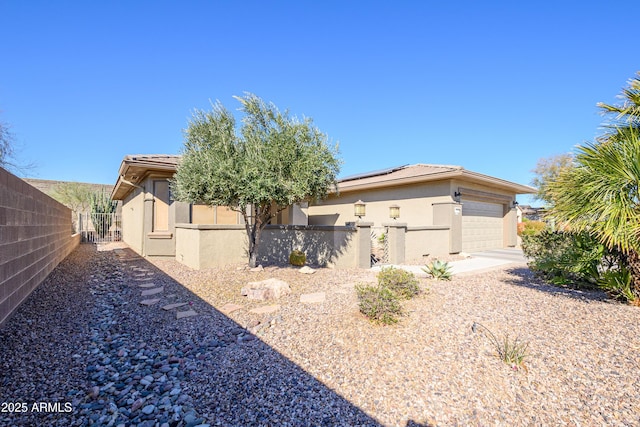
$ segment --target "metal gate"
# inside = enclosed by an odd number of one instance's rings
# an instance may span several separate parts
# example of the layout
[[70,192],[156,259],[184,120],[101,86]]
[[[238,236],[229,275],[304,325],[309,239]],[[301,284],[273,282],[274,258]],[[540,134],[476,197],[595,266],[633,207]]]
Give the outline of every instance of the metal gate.
[[78,231],[81,235],[81,241],[84,243],[99,243],[120,241],[122,233],[121,222],[121,215],[114,213],[78,213]]
[[388,254],[389,250],[388,245],[388,227],[372,227],[371,234],[371,266],[384,264],[388,263]]

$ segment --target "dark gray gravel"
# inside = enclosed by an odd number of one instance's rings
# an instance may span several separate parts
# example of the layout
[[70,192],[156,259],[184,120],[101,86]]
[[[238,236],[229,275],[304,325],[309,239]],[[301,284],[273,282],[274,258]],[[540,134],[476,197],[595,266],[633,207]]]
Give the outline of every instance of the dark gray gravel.
[[[82,245],[63,262],[18,310],[0,331],[0,426],[82,426],[86,425],[131,426],[284,425],[300,426],[333,425],[379,425],[376,421],[234,322],[217,311],[149,263],[128,250],[115,252],[111,250],[97,251],[95,246]],[[139,284],[150,281],[164,287],[163,298],[164,302],[189,302],[189,308],[198,311],[198,316],[176,320],[175,311],[163,311],[160,305],[142,306]]]

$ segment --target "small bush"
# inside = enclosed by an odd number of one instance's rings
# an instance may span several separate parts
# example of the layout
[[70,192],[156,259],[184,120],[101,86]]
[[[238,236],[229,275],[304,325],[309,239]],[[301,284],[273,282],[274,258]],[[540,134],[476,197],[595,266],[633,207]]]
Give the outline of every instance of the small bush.
[[387,268],[383,268],[377,276],[379,287],[385,287],[396,293],[401,298],[406,299],[410,299],[419,294],[420,290],[417,279],[414,274],[408,271],[392,267]]
[[289,258],[289,262],[291,265],[298,266],[304,266],[306,262],[306,256],[304,252],[297,250],[293,250],[290,254]]
[[524,220],[524,221],[517,224],[517,234],[520,236],[530,236],[535,235],[545,230],[547,226],[545,222],[539,221],[528,220]]
[[638,305],[638,301],[636,301],[636,297],[633,291],[632,278],[630,271],[624,267],[620,267],[617,269],[613,269],[603,272],[598,282],[601,288],[615,298],[627,301],[635,305]]
[[388,325],[397,323],[403,311],[399,298],[392,290],[384,286],[358,285],[356,289],[359,301],[359,306],[360,312],[376,323],[380,323]]
[[489,340],[496,352],[498,357],[505,363],[509,365],[516,370],[524,366],[524,360],[528,355],[528,342],[524,342],[519,339],[520,338],[510,339],[507,333],[501,341],[486,327],[476,322],[472,326],[473,332],[478,332],[479,328]]
[[436,260],[429,265],[421,269],[432,277],[437,280],[450,280],[452,276],[451,267],[447,262],[443,262],[439,260]]

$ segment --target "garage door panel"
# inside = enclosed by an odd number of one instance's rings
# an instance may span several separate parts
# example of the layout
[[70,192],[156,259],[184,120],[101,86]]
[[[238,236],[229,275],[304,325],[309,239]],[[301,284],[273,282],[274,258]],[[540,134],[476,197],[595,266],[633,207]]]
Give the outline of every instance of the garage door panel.
[[462,205],[462,250],[465,252],[470,252],[500,248],[504,247],[503,240],[503,208],[502,204],[463,200]]

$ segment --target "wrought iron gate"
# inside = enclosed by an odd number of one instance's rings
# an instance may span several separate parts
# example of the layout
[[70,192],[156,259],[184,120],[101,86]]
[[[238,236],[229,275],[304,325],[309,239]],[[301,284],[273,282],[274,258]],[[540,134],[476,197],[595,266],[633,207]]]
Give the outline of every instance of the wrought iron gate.
[[113,213],[78,213],[78,231],[81,235],[81,241],[84,243],[99,243],[120,241],[122,233],[121,222],[121,218],[119,214]]

